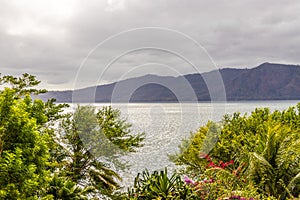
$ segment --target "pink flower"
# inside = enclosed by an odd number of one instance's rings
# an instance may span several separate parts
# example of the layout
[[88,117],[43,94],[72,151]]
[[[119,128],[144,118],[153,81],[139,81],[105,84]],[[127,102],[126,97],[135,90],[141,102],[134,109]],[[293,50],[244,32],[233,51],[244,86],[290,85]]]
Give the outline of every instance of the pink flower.
[[184,178],[185,183],[188,184],[194,184],[194,181],[186,176]]

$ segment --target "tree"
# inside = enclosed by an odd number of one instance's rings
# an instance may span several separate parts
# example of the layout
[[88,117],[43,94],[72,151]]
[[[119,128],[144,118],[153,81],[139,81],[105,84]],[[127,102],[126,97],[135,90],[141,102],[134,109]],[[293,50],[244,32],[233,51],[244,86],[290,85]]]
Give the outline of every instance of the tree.
[[[32,100],[27,95],[24,99],[18,98],[18,93],[13,89],[6,88],[5,90],[0,93],[0,198],[13,199],[37,198],[40,194],[40,188],[45,187],[50,176],[49,172],[47,168],[49,156],[47,142],[49,136],[40,132],[38,122],[44,121],[43,116],[37,117],[36,118],[32,116],[33,112],[28,112],[30,108],[27,103]],[[40,102],[36,102],[33,104],[37,104]]]
[[[123,125],[125,121],[118,119],[119,115],[114,115],[117,111],[109,107],[110,112],[101,112],[107,108],[103,108],[96,114],[94,106],[78,106],[74,113],[70,115],[61,122],[61,131],[59,135],[63,137],[60,140],[65,151],[66,168],[62,172],[74,182],[81,187],[94,187],[94,196],[103,195],[111,195],[114,190],[118,188],[118,180],[122,179],[113,169],[114,165],[106,159],[109,155],[104,152],[108,150],[114,154],[118,154],[118,151],[115,145],[125,150],[132,151],[136,147],[141,145],[136,141],[142,141],[143,139],[140,134],[136,136],[130,134],[129,128],[129,124]],[[111,120],[105,121],[102,118]]]
[[0,76],[0,85],[5,86],[4,90],[0,92],[0,199],[36,199],[40,198],[47,199],[53,199],[51,195],[47,195],[47,190],[55,172],[57,168],[55,162],[58,158],[53,158],[54,152],[53,148],[58,146],[52,135],[54,132],[53,123],[64,115],[60,114],[66,105],[64,104],[56,105],[54,98],[45,103],[39,99],[33,100],[30,95],[38,94],[46,92],[46,90],[40,90],[35,88],[40,82],[36,80],[34,76],[27,74],[23,74],[23,76],[18,78],[11,76]]
[[126,121],[127,120],[121,118],[121,114],[119,110],[115,109],[114,109],[110,106],[106,107],[104,107],[98,111],[97,116],[97,120],[100,127],[105,136],[115,145],[119,147],[122,150],[128,152],[133,152],[137,150],[135,149],[142,146],[141,142],[144,140],[144,133],[141,133],[136,135],[132,135],[131,133],[131,129],[130,129],[132,125]]
[[[121,178],[115,170],[114,162],[107,161],[116,161],[118,156],[126,152],[131,152],[141,145],[143,134],[133,135],[130,129],[130,124],[120,118],[120,112],[111,108],[100,110],[97,115],[94,108],[89,106],[83,107],[79,106],[74,114],[61,114],[67,104],[55,104],[55,100],[51,99],[46,102],[37,99],[33,100],[31,96],[46,92],[46,90],[35,89],[41,81],[36,80],[34,75],[24,74],[20,77],[6,76],[0,76],[0,85],[4,85],[5,89],[0,92],[0,199],[86,199],[92,195],[98,197],[104,194],[111,196],[113,191],[118,187],[118,182]],[[61,122],[60,127],[56,128],[59,121]]]
[[40,81],[37,80],[35,76],[31,75],[26,73],[21,76],[23,77],[16,77],[8,75],[6,76],[1,77],[1,72],[0,75],[0,85],[7,85],[11,87],[8,87],[15,91],[15,95],[18,97],[19,97],[32,94],[39,95],[37,94],[45,93],[48,91],[44,89],[36,89],[35,87],[40,84]]

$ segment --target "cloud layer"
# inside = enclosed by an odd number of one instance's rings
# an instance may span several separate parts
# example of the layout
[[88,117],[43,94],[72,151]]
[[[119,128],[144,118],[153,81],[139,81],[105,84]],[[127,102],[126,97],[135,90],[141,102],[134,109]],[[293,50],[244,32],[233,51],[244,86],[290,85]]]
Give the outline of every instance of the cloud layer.
[[[261,1],[255,0],[238,1],[212,0],[199,1],[195,0],[188,1],[170,0],[157,1],[137,0],[113,0],[103,1],[89,0],[84,2],[77,0],[63,0],[59,1],[39,0],[20,1],[16,0],[3,0],[0,7],[0,73],[17,75],[27,72],[34,74],[45,83],[41,86],[51,89],[71,89],[75,87],[82,87],[94,84],[111,82],[120,79],[151,73],[163,75],[177,75],[189,73],[202,72],[224,67],[252,67],[264,61],[300,64],[300,2],[289,0],[284,1],[274,0]],[[143,27],[161,27],[161,29],[137,29]],[[200,46],[196,45],[195,40]]]

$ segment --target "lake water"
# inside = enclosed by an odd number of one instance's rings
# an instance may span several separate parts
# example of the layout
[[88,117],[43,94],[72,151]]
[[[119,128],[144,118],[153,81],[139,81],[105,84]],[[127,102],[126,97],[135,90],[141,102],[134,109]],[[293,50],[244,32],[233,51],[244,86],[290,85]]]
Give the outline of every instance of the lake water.
[[[283,110],[291,106],[296,105],[298,101],[250,101],[245,102],[237,102],[215,103],[206,102],[194,103],[140,103],[118,104],[112,104],[112,106],[121,110],[123,117],[127,118],[129,122],[133,124],[133,132],[145,132],[146,134],[145,145],[136,152],[122,158],[127,161],[130,166],[125,172],[122,172],[123,182],[126,186],[133,184],[134,178],[138,172],[142,172],[146,168],[150,170],[160,170],[166,167],[170,170],[172,170],[176,167],[168,159],[168,154],[172,154],[178,151],[178,146],[181,142],[183,138],[189,137],[190,133],[195,131],[202,125],[206,124],[208,120],[221,121],[223,114],[231,114],[235,112],[245,113],[249,113],[256,108],[268,107],[272,110]],[[92,104],[97,107],[106,106],[111,104]]]

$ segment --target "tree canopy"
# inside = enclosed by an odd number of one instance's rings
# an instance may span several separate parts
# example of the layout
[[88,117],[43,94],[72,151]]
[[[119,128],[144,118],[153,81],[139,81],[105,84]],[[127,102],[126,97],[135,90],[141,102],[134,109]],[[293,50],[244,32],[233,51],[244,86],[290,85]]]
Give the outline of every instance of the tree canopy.
[[[98,154],[102,151],[108,151],[103,147],[117,147],[124,152],[131,152],[141,145],[143,134],[132,134],[129,123],[120,117],[120,112],[110,107],[101,109],[96,113],[95,107],[87,106],[78,106],[74,113],[63,114],[63,110],[69,105],[55,103],[55,99],[51,99],[46,102],[38,99],[32,99],[32,96],[46,92],[46,90],[36,88],[40,82],[34,76],[24,73],[21,77],[5,76],[0,76],[0,83],[5,87],[0,93],[0,199],[87,199],[91,197],[98,199],[103,195],[112,196],[119,186],[117,181],[121,179],[115,169],[113,163],[104,158],[108,156],[105,152]],[[121,155],[119,150],[108,154],[112,156]]]

